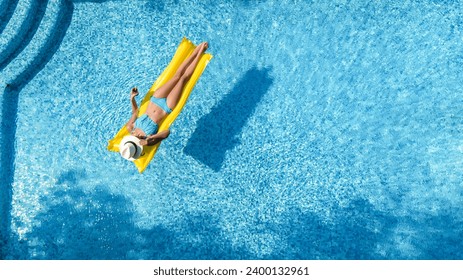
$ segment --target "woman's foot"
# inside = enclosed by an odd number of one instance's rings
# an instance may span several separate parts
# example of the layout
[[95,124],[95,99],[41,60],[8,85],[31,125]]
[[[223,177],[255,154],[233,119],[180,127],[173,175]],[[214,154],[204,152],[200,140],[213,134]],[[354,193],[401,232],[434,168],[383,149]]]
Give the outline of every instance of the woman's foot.
[[196,47],[194,51],[191,55],[192,57],[196,57],[196,56],[201,54],[205,52],[206,51],[208,47],[208,43],[206,42],[204,42],[200,44],[196,46]]
[[201,53],[205,52],[208,48],[208,42],[204,42],[199,45],[200,51]]

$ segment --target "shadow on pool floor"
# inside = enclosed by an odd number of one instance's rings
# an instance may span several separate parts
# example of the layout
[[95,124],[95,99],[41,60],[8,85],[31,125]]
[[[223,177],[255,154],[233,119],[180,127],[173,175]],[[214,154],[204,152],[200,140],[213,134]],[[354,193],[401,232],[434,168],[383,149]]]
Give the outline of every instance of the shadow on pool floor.
[[254,67],[247,71],[234,87],[211,111],[211,112],[200,119],[196,128],[188,142],[184,150],[186,154],[205,164],[216,172],[220,171],[226,152],[233,149],[239,142],[238,137],[243,128],[246,124],[247,120],[251,117],[263,96],[265,95],[273,83],[273,78],[270,76],[271,68],[265,68],[261,69]]
[[10,253],[10,258],[19,259],[168,259],[227,259],[248,257],[247,253],[241,250],[233,248],[216,226],[217,222],[206,215],[191,214],[187,220],[179,221],[182,231],[174,231],[161,226],[156,226],[150,229],[141,229],[134,225],[132,204],[123,196],[110,193],[106,186],[98,186],[90,193],[83,191],[79,186],[79,181],[86,176],[86,172],[79,170],[73,170],[63,174],[58,178],[57,187],[58,191],[49,196],[42,199],[42,203],[46,211],[39,214],[34,219],[37,224],[25,238],[30,242],[16,242],[16,251]]
[[[219,221],[207,214],[185,213],[185,219],[178,221],[177,231],[159,225],[149,229],[142,229],[134,225],[133,206],[124,196],[113,194],[104,186],[97,186],[91,193],[82,190],[80,180],[86,176],[86,172],[81,170],[72,170],[61,175],[58,179],[55,193],[43,198],[42,205],[45,210],[34,218],[34,227],[25,237],[26,242],[17,240],[7,258],[20,259],[190,259],[196,260],[207,259],[258,259],[255,255],[243,246],[232,245],[217,225]],[[264,258],[269,259],[390,259],[402,258],[437,259],[462,259],[461,246],[462,223],[453,220],[452,215],[444,215],[422,220],[416,219],[408,221],[410,226],[420,230],[419,234],[414,237],[412,244],[421,252],[419,256],[408,257],[386,253],[381,255],[377,252],[378,244],[391,244],[391,238],[398,223],[399,219],[387,213],[378,211],[366,200],[358,199],[343,207],[333,206],[332,213],[337,218],[334,224],[327,224],[315,213],[302,213],[300,209],[288,210],[286,214],[287,218],[284,224],[268,223],[258,227],[281,237],[285,242],[275,249],[274,253]],[[387,249],[396,252],[398,248]],[[440,230],[443,234],[435,235]]]

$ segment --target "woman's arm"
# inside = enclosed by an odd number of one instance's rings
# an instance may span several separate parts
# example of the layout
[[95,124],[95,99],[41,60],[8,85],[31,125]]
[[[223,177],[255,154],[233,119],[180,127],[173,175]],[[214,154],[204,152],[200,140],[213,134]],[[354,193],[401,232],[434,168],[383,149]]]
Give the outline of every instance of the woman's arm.
[[132,114],[137,113],[138,113],[138,106],[136,102],[135,98],[139,93],[137,88],[135,87],[134,87],[131,92],[130,98],[131,102],[132,110]]
[[132,131],[134,123],[136,120],[138,116],[138,106],[136,102],[135,98],[139,93],[137,88],[135,87],[134,87],[131,92],[130,97],[132,112],[131,118],[129,120],[126,125],[127,129],[130,131]]
[[170,133],[170,130],[165,130],[161,132],[159,132],[156,134],[148,136],[146,139],[140,140],[140,144],[144,146],[147,145],[151,146],[156,144],[160,142],[168,137]]

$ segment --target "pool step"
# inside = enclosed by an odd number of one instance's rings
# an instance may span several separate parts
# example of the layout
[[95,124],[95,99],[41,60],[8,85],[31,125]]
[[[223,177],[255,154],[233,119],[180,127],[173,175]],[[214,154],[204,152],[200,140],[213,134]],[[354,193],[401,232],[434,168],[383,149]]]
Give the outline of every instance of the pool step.
[[[14,56],[7,59],[11,60],[4,68],[1,75],[4,81],[0,81],[5,85],[9,85],[14,88],[20,89],[32,79],[46,64],[57,50],[72,17],[73,3],[68,0],[34,0],[42,3],[34,8],[36,9],[35,18],[40,20],[36,28],[33,25],[29,30],[30,34],[22,36],[28,40],[22,42],[20,46],[22,49],[20,53],[17,53],[17,50],[7,52]],[[40,12],[44,12],[42,16],[36,15]]]
[[49,0],[27,0],[23,1],[20,1],[5,28],[5,29],[0,38],[0,70],[2,70],[17,54],[21,52],[36,32],[41,20],[43,17],[46,5]]
[[[0,37],[0,65],[2,61],[6,61],[9,56],[8,53],[11,53],[14,49],[14,45],[18,40],[18,38],[21,38],[23,33],[30,21],[28,19],[34,11],[37,1],[33,0],[23,0],[18,3],[9,20],[6,24],[4,29]],[[7,77],[6,72],[4,68],[0,67],[0,86],[3,88],[5,85]]]
[[[34,4],[34,0],[24,0],[16,6],[14,11],[9,20],[6,24],[4,29],[0,37],[0,54],[1,54],[9,41],[11,41],[16,35],[18,33],[22,23],[26,20],[28,12]],[[2,12],[2,14],[4,13],[6,12]],[[5,5],[7,4],[2,4]]]
[[3,34],[3,31],[10,20],[14,12],[19,1],[20,0],[2,0],[0,3],[0,34]]

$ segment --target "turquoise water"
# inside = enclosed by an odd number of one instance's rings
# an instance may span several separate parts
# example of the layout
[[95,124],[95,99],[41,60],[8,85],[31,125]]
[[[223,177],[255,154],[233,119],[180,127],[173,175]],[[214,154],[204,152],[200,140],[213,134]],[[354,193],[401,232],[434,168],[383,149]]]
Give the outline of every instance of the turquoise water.
[[[462,124],[463,8],[461,1],[264,1],[141,1],[0,0],[0,81],[2,85],[1,104],[1,225],[0,232],[1,258],[8,259],[462,259],[463,233],[463,128]],[[170,60],[183,35],[198,43],[208,40],[213,57],[166,140],[143,175],[131,163],[106,150],[107,142],[130,116],[129,91],[134,85],[145,93]]]

